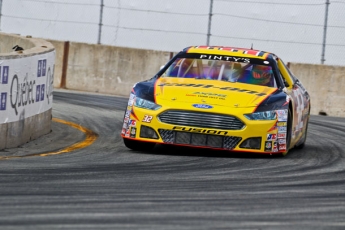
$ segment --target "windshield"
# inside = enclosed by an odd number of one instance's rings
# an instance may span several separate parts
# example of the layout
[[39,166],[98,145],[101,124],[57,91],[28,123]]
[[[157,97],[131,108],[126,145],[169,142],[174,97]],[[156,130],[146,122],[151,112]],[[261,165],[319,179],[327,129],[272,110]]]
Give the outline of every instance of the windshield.
[[268,65],[229,61],[188,58],[177,58],[168,68],[162,75],[164,77],[191,78],[202,79],[217,80],[233,82],[238,82],[250,84],[261,85],[271,87],[276,87],[276,85],[272,69],[272,67]]

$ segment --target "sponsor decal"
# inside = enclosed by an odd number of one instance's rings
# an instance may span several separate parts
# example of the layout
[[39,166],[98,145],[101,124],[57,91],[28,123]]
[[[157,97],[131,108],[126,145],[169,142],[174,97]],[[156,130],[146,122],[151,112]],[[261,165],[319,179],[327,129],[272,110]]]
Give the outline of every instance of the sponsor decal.
[[[34,89],[35,85],[35,80],[29,81],[28,80],[28,75],[27,73],[22,84],[21,82],[20,84],[18,75],[15,74],[12,79],[11,84],[11,90],[9,95],[10,99],[11,106],[14,110],[16,115],[18,114],[18,110],[17,109],[22,106],[24,107],[27,105],[33,104],[35,101]],[[40,101],[41,95],[40,97],[41,91],[41,85],[37,85],[36,88],[36,102]]]
[[0,102],[0,110],[6,110],[7,95],[7,94],[8,93],[5,92],[1,93]]
[[175,126],[174,125],[173,130],[182,131],[198,133],[212,134],[219,135],[225,135],[229,132],[226,131],[223,131],[210,129],[194,128],[190,128],[181,126]]
[[136,134],[136,127],[131,127],[130,132],[130,136],[131,138],[135,138]]
[[306,102],[305,95],[304,97],[305,90],[302,89],[300,83],[299,85],[297,82],[296,87],[293,88],[293,94],[291,95],[293,99],[295,107],[294,106],[294,111],[297,116],[295,118],[297,119],[294,119],[294,123],[292,124],[294,132],[292,134],[293,136],[297,135],[296,136],[302,131],[306,117],[305,117],[302,115],[306,113],[304,112],[308,112],[308,105],[304,102]]
[[224,94],[211,93],[201,92],[193,92],[195,93],[187,94],[185,95],[188,96],[195,96],[203,98],[215,99],[226,100],[224,99],[228,96]]
[[121,132],[121,134],[125,134],[126,132],[126,128],[123,128]]
[[283,126],[285,127],[277,127],[278,129],[278,133],[286,133],[287,129],[287,127]]
[[134,99],[129,99],[128,103],[128,107],[132,107],[134,103]]
[[130,120],[130,126],[135,127],[136,125],[136,120]]
[[135,94],[131,93],[128,101],[128,107],[132,107],[134,103],[135,98]]
[[1,83],[4,84],[8,84],[9,66],[2,66],[2,73],[1,70],[1,65],[0,67],[0,75]]
[[[0,95],[0,110],[7,111],[2,114],[0,121],[5,123],[23,119],[45,111],[51,108],[51,102],[52,98],[54,71],[54,60],[51,64],[49,59],[55,60],[55,51],[43,55],[35,56],[34,69],[25,64],[25,60],[16,59],[15,61],[10,59],[5,61],[8,63],[14,63],[4,66],[4,62],[0,63],[0,86],[1,90]],[[12,69],[12,66],[16,66],[15,70]],[[42,60],[42,56],[48,57]],[[7,94],[3,94],[5,90]],[[3,89],[1,86],[6,86]],[[52,67],[48,66],[52,64]]]
[[125,118],[128,118],[130,116],[130,112],[132,111],[127,110],[125,114]]
[[286,110],[276,110],[278,118],[278,121],[287,121],[288,111],[289,110],[284,109]]
[[44,99],[45,85],[46,84],[42,84],[41,87],[40,97],[40,101],[43,101]]
[[132,100],[135,98],[135,94],[133,93],[131,93],[129,99]]
[[44,59],[42,65],[43,65],[42,68],[42,76],[46,76],[46,67],[47,61],[48,60]]
[[277,143],[275,140],[273,143],[273,152],[277,152],[278,150]]
[[202,54],[201,56],[200,54],[200,59],[218,60],[231,61],[239,62],[250,63],[250,59],[248,58],[238,57],[228,56],[214,55],[210,55]]
[[270,141],[266,141],[265,144],[265,151],[272,151],[272,142]]
[[267,141],[270,141],[278,139],[277,138],[277,134],[267,134]]
[[207,88],[223,90],[230,91],[234,91],[246,93],[255,95],[260,96],[265,96],[268,94],[264,93],[261,93],[256,91],[233,87],[218,87],[213,85],[197,84],[179,83],[161,83],[161,84],[157,86],[177,86],[186,87],[203,88]]
[[279,150],[286,150],[286,144],[279,144]]
[[278,127],[282,127],[285,126],[283,127],[287,126],[287,122],[277,122],[276,126],[277,125]]
[[278,144],[286,144],[286,139],[278,139]]
[[38,61],[37,72],[37,77],[41,77],[42,62],[42,60],[40,60]]
[[36,87],[36,101],[37,103],[40,99],[40,91],[41,93],[40,87],[42,86],[38,85]]
[[131,130],[127,129],[125,135],[127,137],[129,137],[130,133],[130,131]]
[[38,60],[37,75],[37,77],[41,77],[46,76],[46,66],[47,60],[45,59],[41,60]]
[[278,135],[278,139],[286,139],[286,132],[284,133],[280,133],[276,134]]
[[153,116],[149,115],[144,115],[144,117],[142,121],[142,122],[151,123],[151,122],[153,118]]
[[213,106],[205,104],[193,104],[192,106],[196,108],[205,109],[209,109],[213,108]]

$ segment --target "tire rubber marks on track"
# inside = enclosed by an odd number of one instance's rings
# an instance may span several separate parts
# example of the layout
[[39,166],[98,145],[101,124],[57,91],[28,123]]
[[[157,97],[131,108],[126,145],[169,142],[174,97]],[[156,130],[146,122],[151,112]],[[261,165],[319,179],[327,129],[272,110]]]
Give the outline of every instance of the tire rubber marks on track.
[[98,134],[89,129],[86,128],[77,124],[60,119],[56,118],[52,118],[52,121],[57,122],[68,125],[81,131],[85,133],[86,137],[83,141],[78,142],[70,146],[64,148],[60,150],[50,152],[33,154],[26,155],[20,156],[2,156],[1,155],[0,160],[3,160],[15,158],[19,158],[30,157],[39,156],[43,157],[48,156],[61,154],[71,152],[79,149],[84,148],[90,145],[98,138]]

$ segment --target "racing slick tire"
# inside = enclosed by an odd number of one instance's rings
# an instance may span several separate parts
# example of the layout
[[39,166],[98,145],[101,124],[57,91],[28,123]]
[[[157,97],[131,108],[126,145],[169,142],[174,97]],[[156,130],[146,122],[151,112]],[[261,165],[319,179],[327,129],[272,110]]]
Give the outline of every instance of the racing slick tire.
[[307,122],[304,135],[303,137],[303,141],[299,143],[299,144],[294,147],[297,149],[302,149],[304,148],[307,137],[307,133],[308,129],[309,118],[308,117]]
[[152,150],[155,146],[155,143],[149,142],[143,142],[130,139],[126,138],[123,138],[124,143],[127,148],[137,151],[148,151]]

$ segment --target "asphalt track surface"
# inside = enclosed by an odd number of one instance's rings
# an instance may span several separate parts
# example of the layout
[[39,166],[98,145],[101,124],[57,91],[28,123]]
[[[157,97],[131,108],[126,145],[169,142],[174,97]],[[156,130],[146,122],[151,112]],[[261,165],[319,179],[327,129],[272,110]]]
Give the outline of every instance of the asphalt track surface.
[[302,150],[291,151],[287,156],[281,157],[241,154],[233,154],[220,151],[200,150],[159,146],[150,152],[138,152],[127,149],[123,144],[120,134],[123,114],[128,98],[64,91],[55,91],[53,102],[53,117],[77,124],[98,134],[97,139],[91,144],[75,150],[64,152],[60,150],[77,143],[83,142],[87,135],[83,132],[70,125],[57,122],[52,122],[52,132],[36,140],[17,148],[0,151],[0,229],[184,229],[345,229],[345,119],[325,116],[311,116],[306,147]]

